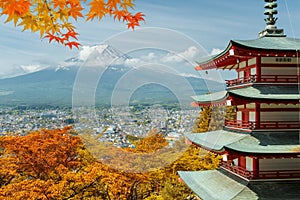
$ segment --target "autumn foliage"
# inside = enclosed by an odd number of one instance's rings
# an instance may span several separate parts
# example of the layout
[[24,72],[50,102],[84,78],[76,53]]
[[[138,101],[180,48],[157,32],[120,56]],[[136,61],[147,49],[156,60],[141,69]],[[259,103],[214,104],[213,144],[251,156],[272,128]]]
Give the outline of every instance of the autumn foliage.
[[155,152],[167,146],[168,144],[168,143],[164,137],[163,134],[159,133],[158,132],[155,128],[148,133],[147,137],[146,137],[141,140],[136,141],[134,142],[135,148],[133,149],[129,148],[128,150],[132,152],[139,153],[148,153]]
[[96,19],[101,20],[104,16],[109,16],[121,22],[126,23],[127,27],[133,29],[138,26],[139,26],[141,21],[144,21],[144,14],[140,12],[134,13],[130,12],[134,7],[133,0],[93,0],[89,1],[83,0],[0,0],[0,14],[8,17],[5,22],[13,22],[15,26],[19,26],[23,28],[23,30],[29,30],[33,32],[39,32],[41,38],[48,38],[50,42],[55,41],[71,48],[79,46],[76,29],[73,23],[80,18],[86,19],[88,21]]
[[[136,148],[131,150],[102,145],[106,148],[98,149],[102,146],[96,146],[98,151],[109,151],[110,157],[104,157],[101,159],[96,159],[88,150],[81,139],[88,139],[79,136],[70,126],[63,129],[35,131],[23,136],[16,135],[0,137],[0,199],[7,200],[13,199],[17,200],[30,199],[52,200],[61,199],[160,199],[193,199],[193,193],[182,183],[178,182],[178,176],[177,171],[182,170],[199,170],[216,168],[219,164],[219,159],[216,155],[206,152],[202,152],[199,148],[192,146],[188,147],[178,141],[172,148],[162,135],[153,130],[145,138],[135,142]],[[146,167],[150,167],[151,171],[135,171],[136,167],[130,160],[136,161]],[[159,152],[159,156],[151,160],[154,154],[153,149]],[[154,163],[159,163],[160,167],[155,167]],[[184,148],[185,150],[181,152],[176,149]],[[129,166],[134,171],[127,171]],[[172,162],[166,162],[169,158]],[[171,159],[174,155],[176,159]]]
[[232,120],[236,118],[236,110],[235,106],[202,106],[201,109],[199,117],[195,120],[192,130],[193,133],[199,133],[203,132],[219,130],[223,129],[224,124],[224,120]]

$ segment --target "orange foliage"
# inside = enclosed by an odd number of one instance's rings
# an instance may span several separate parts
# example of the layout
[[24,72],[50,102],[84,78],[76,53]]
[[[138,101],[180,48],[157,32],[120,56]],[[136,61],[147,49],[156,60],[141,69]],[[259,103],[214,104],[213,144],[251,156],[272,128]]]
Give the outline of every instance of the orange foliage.
[[79,166],[80,162],[77,156],[77,147],[82,144],[80,138],[71,136],[69,133],[71,127],[67,127],[61,130],[44,130],[33,132],[26,136],[9,136],[2,139],[2,145],[5,150],[6,154],[10,155],[9,160],[13,162],[6,162],[17,166],[17,171],[22,171],[23,174],[34,177],[43,179],[48,177],[50,172],[54,171],[56,169],[61,165],[68,169],[75,169]]
[[[61,130],[60,129],[52,130],[42,130],[30,133],[24,136],[8,136],[0,137],[0,200],[47,199],[145,199],[154,191],[158,192],[165,188],[164,190],[176,190],[179,196],[191,195],[182,184],[176,183],[178,170],[194,170],[215,168],[219,163],[219,159],[212,155],[204,153],[199,158],[199,150],[192,147],[183,152],[177,152],[171,149],[164,137],[155,130],[151,131],[147,137],[135,143],[136,148],[131,150],[118,148],[108,147],[105,144],[101,149],[95,148],[99,153],[105,155],[102,160],[97,161],[87,150],[83,145],[80,137],[73,134],[71,127],[67,127]],[[175,199],[172,197],[166,196],[166,199]],[[174,156],[178,158],[174,161]]]
[[[84,167],[84,155],[80,151],[84,149],[81,141],[79,137],[70,135],[71,127],[67,127],[61,130],[43,130],[32,132],[25,136],[6,136],[0,138],[0,199],[57,199],[62,196],[70,196],[76,189],[71,180],[81,175],[80,183],[87,182],[90,184],[97,176],[93,176],[93,178],[87,178],[91,172],[83,172]],[[69,177],[72,173],[72,178]]]
[[[86,18],[87,21],[92,20],[96,18],[100,20],[105,16],[109,16],[126,23],[128,28],[134,29],[137,26],[139,26],[141,21],[144,21],[144,14],[140,12],[134,14],[128,10],[134,8],[133,0],[91,0],[87,5],[86,0],[0,0],[0,14],[7,16],[6,22],[14,21],[15,26],[22,26],[24,30],[29,30],[33,32],[39,32],[41,38],[48,38],[50,43],[53,40],[70,48],[74,47],[78,48],[79,44],[77,38],[73,36],[77,35],[76,29],[71,21],[73,20],[77,21],[78,18]],[[85,17],[83,13],[87,13]],[[66,35],[72,36],[68,37]]]
[[60,129],[52,130],[42,130],[30,133],[24,136],[10,136],[0,137],[0,199],[6,200],[14,199],[18,200],[25,199],[99,199],[129,199],[133,196],[144,195],[142,184],[147,183],[147,175],[140,173],[131,173],[120,171],[95,160],[84,147],[79,137],[71,134],[71,127],[67,127],[61,130]]
[[133,149],[127,149],[130,151],[137,153],[148,153],[155,152],[159,150],[168,145],[168,143],[162,134],[158,133],[156,129],[154,129],[149,132],[147,137],[146,137],[141,140],[134,142],[135,148]]

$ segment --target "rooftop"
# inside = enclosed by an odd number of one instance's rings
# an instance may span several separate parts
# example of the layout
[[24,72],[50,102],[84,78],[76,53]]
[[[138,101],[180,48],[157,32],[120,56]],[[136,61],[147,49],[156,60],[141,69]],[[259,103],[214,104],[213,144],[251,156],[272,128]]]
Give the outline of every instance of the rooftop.
[[197,171],[180,171],[178,172],[180,176],[188,187],[192,189],[198,196],[205,200],[207,199],[212,200],[223,199],[221,200],[234,199],[232,200],[242,199],[246,200],[251,199],[258,199],[262,200],[271,199],[275,200],[288,199],[292,200],[297,199],[300,195],[300,181],[277,181],[249,182],[237,177],[234,177],[225,171],[221,169],[217,170]]
[[[225,103],[228,96],[234,96],[246,98],[250,99],[254,99],[273,100],[271,101],[278,100],[280,101],[287,100],[291,103],[298,103],[298,101],[300,98],[300,94],[298,86],[296,85],[282,86],[284,85],[268,85],[254,84],[251,86],[234,89],[230,89],[227,91],[221,91],[213,93],[206,94],[194,96],[191,97],[197,102],[200,103],[201,106],[206,105],[217,105],[222,102]],[[291,100],[294,100],[294,102],[291,102]]]
[[212,150],[220,152],[224,151],[225,149],[229,149],[241,152],[250,153],[268,154],[283,153],[298,153],[299,155],[300,149],[299,136],[293,133],[286,133],[283,135],[280,133],[262,133],[258,134],[240,133],[232,131],[222,130],[209,132],[201,133],[196,133],[186,134],[186,137],[192,142],[209,150]]
[[226,97],[227,99],[228,95],[227,91],[220,91],[218,92],[210,93],[201,95],[193,96],[191,97],[198,103],[202,102],[200,103],[202,104],[198,106],[211,105],[217,105],[224,104],[226,101]]
[[297,85],[286,86],[270,85],[252,85],[254,86],[246,87],[227,91],[231,94],[232,94],[248,98],[258,99],[262,99],[283,100],[299,100],[300,98],[299,89]]
[[251,40],[233,40],[232,39],[231,44],[245,47],[249,48],[267,50],[290,50],[295,51],[300,49],[300,39],[285,37],[270,37],[266,36],[264,37],[263,37]]
[[[218,63],[222,64],[224,60],[224,59],[229,60],[233,60],[232,64],[233,63],[236,63],[237,56],[246,56],[244,50],[242,55],[241,52],[237,52],[239,51],[234,52],[234,55],[229,55],[232,54],[230,50],[237,48],[245,49],[260,52],[262,55],[263,51],[291,51],[295,52],[300,50],[300,39],[295,38],[283,37],[275,37],[266,36],[262,37],[250,40],[231,40],[228,45],[224,51],[216,55],[210,56],[202,59],[197,62],[199,66],[200,67],[196,67],[196,69],[200,70],[201,66],[209,63],[212,62],[210,68],[215,68],[213,66],[217,67],[219,65]],[[203,67],[205,68],[209,68],[208,66]]]

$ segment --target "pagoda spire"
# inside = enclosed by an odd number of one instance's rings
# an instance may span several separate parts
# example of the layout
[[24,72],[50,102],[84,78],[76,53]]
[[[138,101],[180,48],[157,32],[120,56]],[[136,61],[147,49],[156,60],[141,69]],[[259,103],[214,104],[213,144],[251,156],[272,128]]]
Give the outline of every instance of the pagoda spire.
[[268,36],[285,36],[284,34],[284,30],[282,29],[278,29],[276,25],[275,25],[278,18],[274,16],[279,13],[278,12],[276,8],[277,8],[277,0],[265,0],[265,4],[264,6],[265,10],[264,14],[268,17],[264,19],[266,23],[266,28],[262,31],[259,33],[259,37]]

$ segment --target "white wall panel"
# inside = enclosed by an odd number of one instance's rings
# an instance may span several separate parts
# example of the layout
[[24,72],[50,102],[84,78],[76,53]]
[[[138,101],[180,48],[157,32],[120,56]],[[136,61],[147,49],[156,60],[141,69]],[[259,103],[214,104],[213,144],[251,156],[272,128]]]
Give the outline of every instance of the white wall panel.
[[261,70],[261,75],[281,75],[279,76],[286,75],[297,75],[297,68],[295,67],[281,67],[283,68],[277,67],[262,67]]
[[277,170],[300,170],[300,158],[287,158],[283,159],[260,159],[259,162],[259,169],[260,171]]
[[299,112],[297,111],[292,111],[294,112],[288,111],[290,112],[261,112],[260,115],[261,121],[299,121]]

